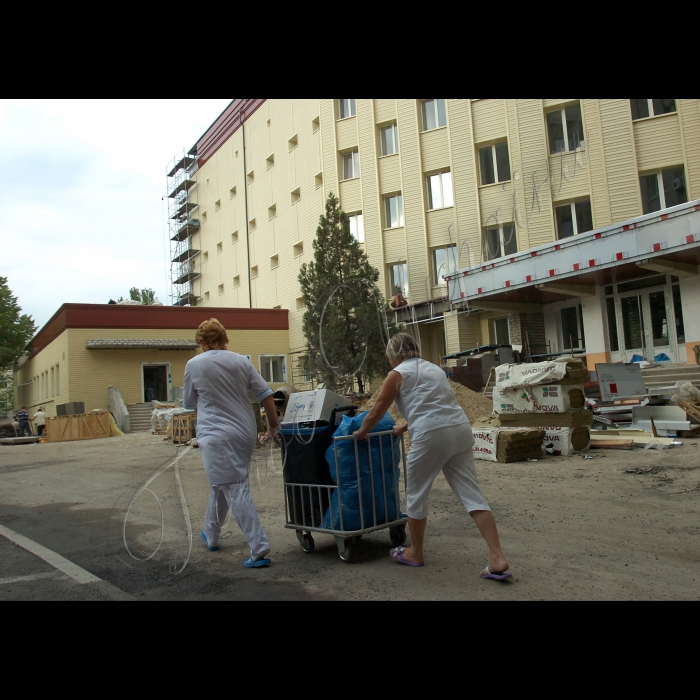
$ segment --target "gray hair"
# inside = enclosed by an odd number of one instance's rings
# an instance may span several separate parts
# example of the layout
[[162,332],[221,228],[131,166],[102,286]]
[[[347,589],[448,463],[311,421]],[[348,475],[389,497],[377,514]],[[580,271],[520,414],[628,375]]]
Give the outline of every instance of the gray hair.
[[406,333],[397,333],[390,338],[386,348],[386,354],[388,358],[402,361],[413,358],[420,358],[421,354],[419,345],[413,337]]

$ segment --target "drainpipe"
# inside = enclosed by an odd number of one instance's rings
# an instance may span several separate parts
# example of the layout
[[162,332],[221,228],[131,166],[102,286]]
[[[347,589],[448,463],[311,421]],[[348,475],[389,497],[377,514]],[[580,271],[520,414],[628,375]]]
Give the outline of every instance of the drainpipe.
[[247,264],[247,274],[249,294],[249,308],[252,308],[252,288],[250,276],[250,263],[249,240],[249,232],[247,192],[247,175],[246,156],[245,133],[245,127],[243,118],[242,108],[239,112],[241,120],[243,143],[243,161],[244,171],[243,175],[245,212],[246,248]]

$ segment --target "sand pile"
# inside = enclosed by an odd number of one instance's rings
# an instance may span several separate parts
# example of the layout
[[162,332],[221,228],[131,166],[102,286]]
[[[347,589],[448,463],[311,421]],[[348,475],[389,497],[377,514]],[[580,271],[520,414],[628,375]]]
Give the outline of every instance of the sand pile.
[[[450,380],[450,385],[455,395],[457,401],[464,411],[471,424],[474,424],[478,419],[487,417],[491,415],[493,406],[492,400],[484,397],[480,394],[469,389],[461,384]],[[389,407],[389,412],[399,426],[406,422],[399,412],[395,402]],[[374,404],[376,400],[376,395],[358,407],[358,412],[369,410]],[[410,429],[405,435],[406,447],[410,447]]]

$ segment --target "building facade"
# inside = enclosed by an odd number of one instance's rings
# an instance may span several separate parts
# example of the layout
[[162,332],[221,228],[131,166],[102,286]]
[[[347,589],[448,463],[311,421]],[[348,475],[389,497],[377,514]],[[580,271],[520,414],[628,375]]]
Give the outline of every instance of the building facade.
[[[379,286],[388,299],[399,288],[410,303],[399,318],[418,327],[426,359],[439,363],[444,356],[488,343],[511,343],[539,354],[583,347],[596,359],[629,360],[634,354],[653,355],[658,347],[674,361],[696,361],[686,351],[700,336],[687,337],[682,311],[697,297],[697,260],[687,250],[680,276],[669,259],[634,266],[618,279],[616,272],[577,285],[542,290],[542,279],[518,280],[518,293],[495,298],[496,288],[459,296],[446,280],[485,264],[509,264],[516,255],[562,241],[566,248],[600,230],[700,199],[700,102],[696,99],[657,100],[515,99],[411,99],[243,100],[234,100],[189,152],[174,161],[168,169],[175,304],[289,309],[290,383],[303,387],[303,304],[297,278],[301,264],[313,259],[312,241],[329,191],[337,194],[354,233],[380,274]],[[675,237],[672,225],[662,235]]]
[[174,388],[182,387],[186,362],[200,351],[193,339],[200,323],[214,315],[227,329],[230,350],[246,355],[274,390],[286,384],[289,342],[287,312],[282,310],[211,308],[85,304],[64,304],[31,341],[19,367],[15,371],[15,408],[44,406],[48,416],[56,416],[56,405],[83,401],[86,411],[109,408],[109,387],[117,387],[127,405],[157,400],[165,402],[174,400]]

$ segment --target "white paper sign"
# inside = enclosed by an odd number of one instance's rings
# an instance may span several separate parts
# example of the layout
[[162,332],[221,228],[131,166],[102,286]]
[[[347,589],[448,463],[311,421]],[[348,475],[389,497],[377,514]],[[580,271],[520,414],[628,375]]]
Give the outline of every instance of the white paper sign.
[[606,401],[642,396],[648,394],[645,386],[640,367],[635,363],[602,363],[595,365],[600,388],[601,400]]

